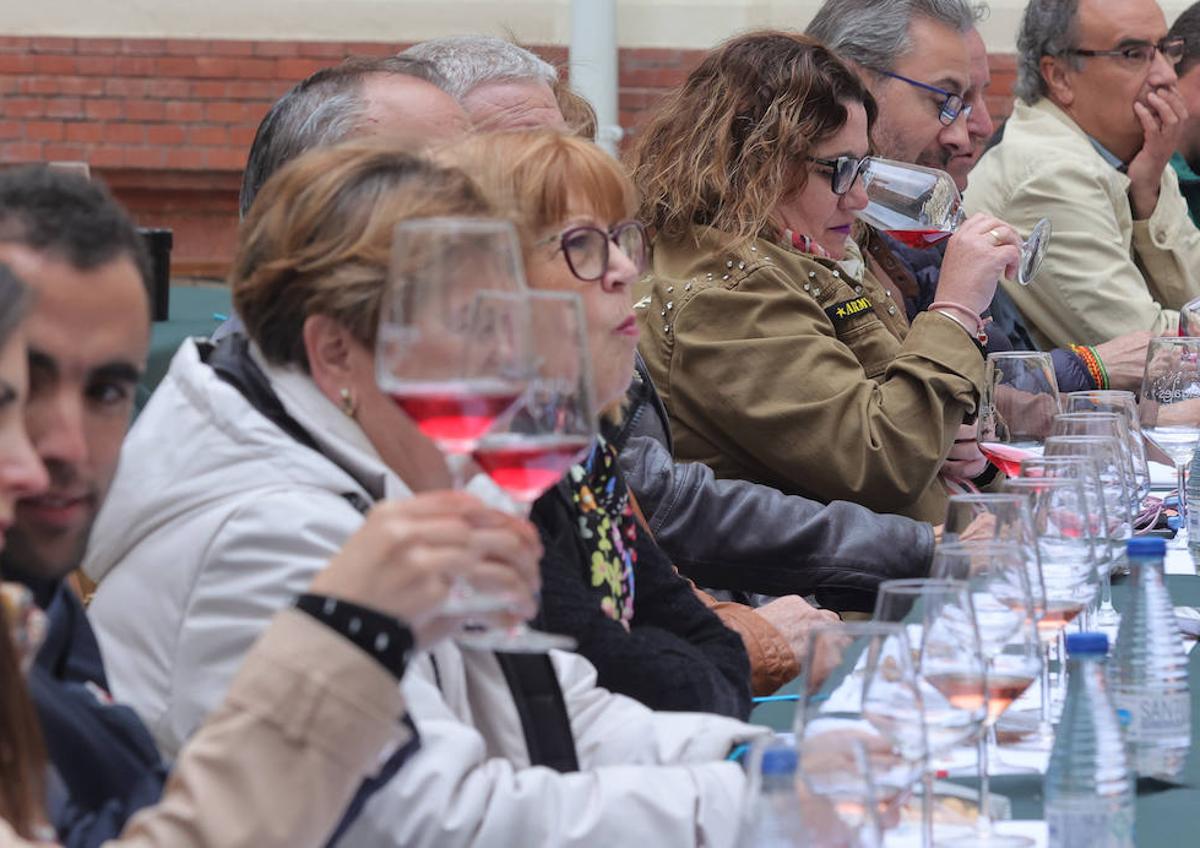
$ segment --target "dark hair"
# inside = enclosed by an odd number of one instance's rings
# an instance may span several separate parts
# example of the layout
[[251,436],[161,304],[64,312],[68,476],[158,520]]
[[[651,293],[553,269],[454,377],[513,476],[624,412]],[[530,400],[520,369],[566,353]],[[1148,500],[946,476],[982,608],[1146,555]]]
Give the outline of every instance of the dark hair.
[[22,322],[26,314],[30,296],[28,287],[17,277],[7,265],[0,263],[0,347],[6,345],[13,332]]
[[349,57],[340,64],[319,70],[296,85],[275,102],[259,125],[250,150],[239,197],[240,216],[246,216],[258,192],[271,176],[286,163],[308,150],[331,145],[349,138],[359,127],[367,106],[361,94],[362,83],[372,75],[401,75],[423,80],[445,90],[447,82],[429,61],[405,56],[379,57]]
[[1182,60],[1176,69],[1177,75],[1181,77],[1200,61],[1200,3],[1195,3],[1180,14],[1172,25],[1168,34],[1169,38],[1180,37],[1185,40],[1185,52]]
[[1023,14],[1019,27],[1017,41],[1017,78],[1013,93],[1024,102],[1031,105],[1048,95],[1049,90],[1041,70],[1042,56],[1064,57],[1074,69],[1082,67],[1082,59],[1066,52],[1076,45],[1078,0],[1030,0]]
[[416,217],[489,217],[492,210],[473,181],[457,169],[436,165],[381,138],[356,140],[308,152],[282,168],[262,189],[262,202],[255,204],[239,231],[239,241],[230,277],[234,308],[241,317],[248,333],[271,363],[309,367],[303,335],[304,323],[310,315],[326,315],[341,324],[364,346],[373,350],[387,278],[394,225]]
[[710,51],[679,88],[672,92],[637,136],[630,152],[631,172],[641,197],[640,218],[669,241],[682,238],[693,225],[707,226],[722,233],[731,250],[774,231],[772,217],[780,202],[805,186],[808,170],[804,159],[815,145],[840,130],[849,116],[845,103],[861,103],[867,112],[868,134],[877,114],[876,102],[860,80],[835,54],[809,35],[769,31],[736,36]]
[[0,688],[0,818],[12,825],[18,835],[28,839],[36,838],[35,828],[44,817],[44,799],[43,776],[46,760],[39,723],[29,697],[13,640],[5,601],[0,597],[0,681],[4,681]]
[[43,165],[31,165],[0,171],[0,242],[14,243],[60,258],[80,271],[91,271],[121,257],[128,257],[136,266],[144,284],[149,288],[151,277],[150,264],[142,239],[130,217],[102,184],[77,174],[49,168]]

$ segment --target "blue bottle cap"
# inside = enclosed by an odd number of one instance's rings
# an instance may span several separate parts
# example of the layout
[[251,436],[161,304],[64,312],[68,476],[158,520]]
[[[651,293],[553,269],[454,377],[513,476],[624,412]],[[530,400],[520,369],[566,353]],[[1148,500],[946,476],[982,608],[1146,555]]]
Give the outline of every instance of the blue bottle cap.
[[1166,544],[1164,539],[1157,537],[1132,537],[1127,542],[1127,553],[1129,557],[1152,558],[1165,558]]
[[760,770],[763,775],[783,775],[794,774],[798,765],[798,757],[797,752],[793,747],[771,747],[763,753]]
[[1066,647],[1069,655],[1106,655],[1108,651],[1108,637],[1105,633],[1097,632],[1069,633],[1066,638]]

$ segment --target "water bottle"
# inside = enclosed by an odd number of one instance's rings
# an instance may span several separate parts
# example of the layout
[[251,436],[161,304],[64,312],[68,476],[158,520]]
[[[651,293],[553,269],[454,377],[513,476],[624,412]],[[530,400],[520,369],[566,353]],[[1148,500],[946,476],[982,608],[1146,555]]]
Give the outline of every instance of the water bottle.
[[1191,740],[1190,697],[1187,660],[1173,606],[1165,585],[1163,566],[1165,543],[1161,538],[1135,538],[1128,541],[1127,548],[1131,572],[1129,601],[1123,609],[1110,674],[1111,693],[1125,730],[1132,768],[1140,776],[1151,776],[1169,780],[1176,778],[1184,767]]
[[[1198,510],[1187,510],[1186,517],[1186,524],[1188,548],[1194,562],[1200,562],[1200,476],[1197,475],[1197,471],[1200,466],[1200,448],[1194,452],[1191,462],[1191,466],[1186,486],[1186,495],[1188,503],[1194,503],[1198,505]],[[1200,331],[1199,326],[1196,331]]]
[[754,848],[792,848],[805,843],[805,833],[799,808],[796,784],[798,757],[795,747],[778,739],[767,743],[758,766],[759,788],[751,826],[752,838],[748,844]]
[[1044,782],[1045,816],[1048,827],[1050,848],[1132,848],[1135,810],[1134,787],[1119,719],[1107,691],[1104,671],[1108,645],[1107,635],[1101,633],[1080,633],[1067,635],[1068,671],[1068,691]]

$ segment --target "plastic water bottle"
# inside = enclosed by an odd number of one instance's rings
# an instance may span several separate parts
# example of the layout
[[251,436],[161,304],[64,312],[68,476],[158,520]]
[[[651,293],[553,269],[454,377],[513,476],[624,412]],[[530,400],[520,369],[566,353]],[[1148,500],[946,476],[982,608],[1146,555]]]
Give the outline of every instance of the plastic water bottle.
[[1101,633],[1081,633],[1067,635],[1068,671],[1068,691],[1044,782],[1045,816],[1048,826],[1050,848],[1132,848],[1135,811],[1134,787],[1119,719],[1107,691],[1104,671],[1108,645],[1107,635]]
[[799,808],[796,786],[798,755],[794,747],[780,740],[768,742],[763,752],[759,766],[759,783],[758,802],[753,809],[752,837],[748,845],[754,848],[791,848],[805,844],[805,832]]
[[1129,602],[1123,609],[1110,675],[1112,698],[1124,725],[1132,769],[1140,776],[1151,776],[1170,780],[1177,777],[1185,764],[1191,741],[1191,717],[1187,659],[1171,599],[1166,589],[1163,568],[1165,541],[1158,538],[1135,538],[1128,541],[1127,548],[1131,573]]

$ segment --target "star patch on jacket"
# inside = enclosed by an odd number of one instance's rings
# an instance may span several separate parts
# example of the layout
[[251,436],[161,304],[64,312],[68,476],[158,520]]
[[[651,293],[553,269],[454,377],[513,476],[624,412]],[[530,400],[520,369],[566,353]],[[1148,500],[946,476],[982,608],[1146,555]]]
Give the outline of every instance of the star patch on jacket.
[[872,304],[868,297],[861,296],[856,298],[831,305],[824,310],[832,323],[836,324],[843,323],[872,308]]

